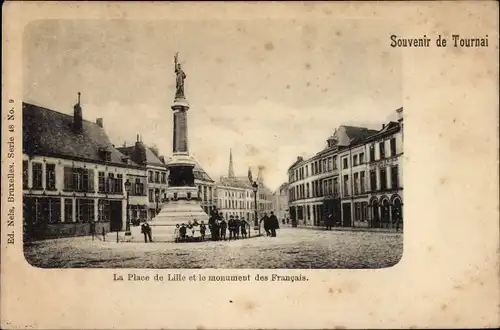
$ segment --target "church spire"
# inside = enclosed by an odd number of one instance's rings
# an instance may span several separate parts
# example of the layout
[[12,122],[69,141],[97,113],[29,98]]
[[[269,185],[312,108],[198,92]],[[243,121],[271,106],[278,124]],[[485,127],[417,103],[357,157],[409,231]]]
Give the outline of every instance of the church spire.
[[232,149],[230,149],[229,164],[228,174],[228,178],[234,178],[234,171],[232,155]]

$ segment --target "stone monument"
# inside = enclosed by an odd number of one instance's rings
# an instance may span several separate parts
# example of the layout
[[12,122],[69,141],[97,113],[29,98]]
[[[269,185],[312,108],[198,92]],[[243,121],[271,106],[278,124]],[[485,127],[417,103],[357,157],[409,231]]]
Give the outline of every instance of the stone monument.
[[195,166],[195,161],[190,157],[188,149],[188,133],[187,112],[190,107],[184,92],[184,82],[186,75],[182,69],[178,59],[178,52],[174,58],[174,63],[176,78],[176,91],[174,101],[171,107],[173,114],[173,155],[166,163],[168,174],[167,201],[157,215],[150,223],[152,229],[153,241],[174,241],[173,235],[176,224],[192,222],[196,219],[199,224],[202,220],[208,225],[208,216],[201,207],[201,198],[198,194],[193,171]]

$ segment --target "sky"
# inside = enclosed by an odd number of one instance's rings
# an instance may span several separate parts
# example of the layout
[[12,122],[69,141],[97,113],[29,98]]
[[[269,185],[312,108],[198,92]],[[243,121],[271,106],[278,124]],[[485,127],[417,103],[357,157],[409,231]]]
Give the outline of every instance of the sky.
[[186,74],[185,93],[191,107],[188,113],[189,152],[214,180],[227,174],[230,148],[236,176],[246,176],[249,166],[256,177],[257,166],[264,166],[264,181],[273,190],[288,179],[287,168],[300,156],[309,157],[323,148],[327,139],[340,124],[381,128],[382,123],[395,119],[395,110],[402,106],[401,52],[389,46],[389,37],[395,30],[392,22],[366,19],[360,20],[213,20],[209,21],[129,20],[41,20],[30,23],[25,30],[23,44],[23,101],[71,114],[80,91],[84,118],[91,121],[103,117],[105,129],[114,145],[133,144],[140,133],[143,143],[157,146],[162,154],[169,156],[172,152],[172,104],[175,92],[174,54],[179,51],[179,59]]

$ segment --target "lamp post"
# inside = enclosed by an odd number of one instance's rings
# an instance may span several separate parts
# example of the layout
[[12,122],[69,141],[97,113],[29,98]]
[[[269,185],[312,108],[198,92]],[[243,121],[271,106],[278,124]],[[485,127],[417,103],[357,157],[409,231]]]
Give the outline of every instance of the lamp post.
[[131,236],[130,226],[129,201],[129,193],[131,189],[131,183],[128,178],[125,183],[125,188],[127,195],[127,200],[126,219],[126,229],[125,236]]
[[155,209],[155,218],[158,213],[158,208],[160,193],[158,190],[156,190],[155,195],[156,208]]
[[256,181],[254,181],[252,185],[252,187],[254,195],[254,204],[255,222],[255,226],[258,226],[259,234],[260,236],[260,224],[258,219],[257,208],[257,199],[258,185]]

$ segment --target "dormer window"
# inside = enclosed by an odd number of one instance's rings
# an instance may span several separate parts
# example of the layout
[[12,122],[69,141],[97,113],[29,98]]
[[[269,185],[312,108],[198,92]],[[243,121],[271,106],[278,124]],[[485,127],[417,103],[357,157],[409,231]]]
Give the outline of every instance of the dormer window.
[[130,162],[130,157],[126,156],[124,156],[123,158],[122,156],[122,160],[125,164],[129,164]]
[[107,147],[100,147],[98,151],[99,151],[99,156],[101,159],[101,160],[109,162],[110,160],[111,162],[111,152],[107,150]]

